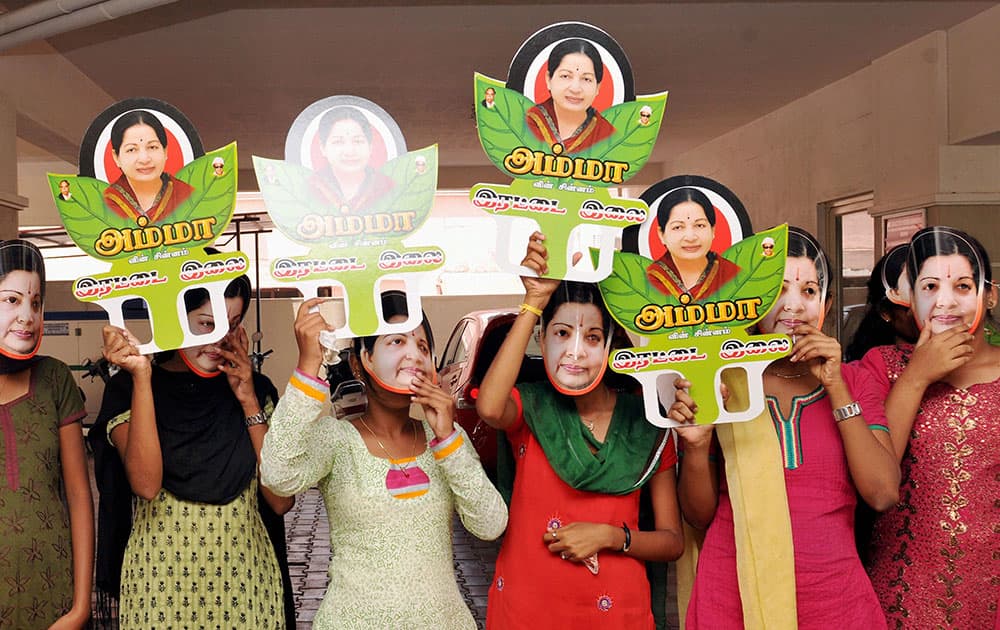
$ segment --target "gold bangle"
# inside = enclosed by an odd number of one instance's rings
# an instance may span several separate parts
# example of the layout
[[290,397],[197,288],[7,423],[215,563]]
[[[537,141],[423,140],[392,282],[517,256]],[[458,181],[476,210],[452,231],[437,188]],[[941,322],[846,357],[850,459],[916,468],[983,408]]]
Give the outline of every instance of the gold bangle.
[[540,318],[542,315],[542,310],[534,306],[530,305],[526,303],[520,303],[520,313],[529,312],[535,315]]

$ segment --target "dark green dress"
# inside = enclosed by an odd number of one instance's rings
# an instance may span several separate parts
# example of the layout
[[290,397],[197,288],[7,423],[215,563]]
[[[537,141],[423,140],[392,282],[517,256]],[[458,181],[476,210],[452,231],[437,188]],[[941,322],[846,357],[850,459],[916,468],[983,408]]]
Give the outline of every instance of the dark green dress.
[[31,372],[29,391],[23,396],[6,404],[0,404],[0,629],[46,628],[71,608],[73,595],[72,552],[68,509],[64,499],[59,433],[61,427],[81,420],[86,415],[82,398],[68,367],[56,359],[46,356],[29,368]]

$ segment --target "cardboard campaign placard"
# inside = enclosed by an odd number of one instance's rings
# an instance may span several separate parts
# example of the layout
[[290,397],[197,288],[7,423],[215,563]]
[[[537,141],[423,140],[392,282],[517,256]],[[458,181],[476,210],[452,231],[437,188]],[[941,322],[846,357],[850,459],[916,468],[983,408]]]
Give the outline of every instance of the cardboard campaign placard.
[[[678,425],[665,415],[675,400],[675,380],[680,376],[692,382],[690,393],[698,405],[697,422],[702,423],[743,421],[757,416],[764,408],[762,373],[770,362],[791,352],[792,341],[784,334],[755,334],[750,328],[767,315],[781,292],[789,234],[785,225],[754,234],[748,214],[739,199],[720,183],[700,176],[677,176],[657,183],[640,195],[650,208],[650,216],[643,225],[627,229],[623,235],[623,251],[615,253],[611,275],[599,283],[611,316],[623,327],[648,341],[647,345],[613,351],[608,362],[613,371],[635,377],[642,386],[647,419],[656,426],[665,427]],[[726,411],[719,392],[724,370],[735,369],[745,374],[750,403],[747,409]]]
[[506,83],[477,73],[474,80],[477,128],[482,147],[495,166],[514,180],[511,184],[480,183],[470,190],[471,203],[496,218],[498,230],[498,263],[502,269],[521,275],[533,274],[519,265],[529,236],[535,229],[547,235],[549,277],[593,282],[609,275],[616,240],[624,227],[639,225],[646,219],[647,209],[643,200],[612,198],[607,188],[621,186],[648,162],[663,118],[667,92],[636,97],[631,67],[622,47],[607,33],[589,24],[567,22],[546,26],[524,42],[513,58]]
[[[413,330],[421,318],[419,286],[421,275],[444,265],[444,252],[439,247],[406,247],[402,241],[420,228],[429,215],[437,188],[438,157],[436,144],[409,153],[399,127],[384,109],[362,97],[330,96],[310,105],[294,121],[286,139],[284,161],[253,156],[259,186],[272,221],[287,238],[308,249],[308,254],[277,256],[269,270],[275,281],[297,288],[308,298],[317,295],[320,288],[333,286],[343,291],[347,324],[336,331],[335,338],[388,334]],[[408,320],[390,325],[383,316],[380,298],[383,282],[392,278],[405,284]]]
[[207,254],[203,247],[213,244],[231,220],[237,192],[237,155],[235,142],[206,154],[195,128],[181,112],[165,102],[145,97],[120,101],[102,112],[88,128],[80,150],[80,175],[48,174],[49,185],[65,228],[76,245],[93,258],[110,263],[110,272],[78,278],[73,285],[73,295],[80,301],[97,304],[107,311],[112,325],[124,327],[123,303],[138,297],[147,303],[153,340],[138,346],[143,354],[209,343],[220,340],[228,331],[221,325],[209,333],[197,334],[190,329],[184,306],[184,293],[199,286],[209,291],[215,321],[227,321],[224,291],[230,280],[247,271],[249,262],[242,252]]

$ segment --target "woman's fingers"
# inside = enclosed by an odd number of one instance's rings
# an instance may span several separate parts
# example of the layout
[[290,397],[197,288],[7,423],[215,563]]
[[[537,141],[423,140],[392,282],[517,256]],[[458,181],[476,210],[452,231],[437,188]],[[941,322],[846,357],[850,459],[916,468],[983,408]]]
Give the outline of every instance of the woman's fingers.
[[306,300],[301,304],[297,312],[296,321],[298,321],[311,314],[319,314],[312,309],[317,308],[322,303],[328,300],[329,298],[315,297]]

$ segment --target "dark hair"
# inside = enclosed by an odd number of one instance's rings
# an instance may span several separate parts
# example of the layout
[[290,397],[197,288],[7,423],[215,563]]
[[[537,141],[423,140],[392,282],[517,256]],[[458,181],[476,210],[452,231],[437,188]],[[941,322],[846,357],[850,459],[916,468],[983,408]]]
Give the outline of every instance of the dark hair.
[[168,144],[167,134],[160,120],[152,113],[146,110],[133,110],[124,114],[117,119],[112,127],[111,134],[111,142],[114,153],[118,154],[122,143],[124,134],[128,128],[138,125],[147,125],[151,127],[163,147],[166,148]]
[[566,39],[554,46],[549,55],[547,72],[550,79],[553,76],[555,71],[565,56],[569,54],[580,53],[586,55],[593,63],[596,81],[600,83],[603,79],[604,67],[598,49],[589,41],[578,38]]
[[713,205],[705,193],[695,188],[687,187],[682,187],[669,192],[660,202],[657,211],[657,223],[662,231],[668,222],[674,207],[683,202],[694,202],[702,208],[710,225],[714,227],[717,219]]
[[[251,297],[251,286],[249,278],[245,275],[241,275],[232,280],[226,287],[224,294],[224,298],[229,298],[238,297],[242,299],[241,314],[241,320],[248,310]],[[210,295],[207,289],[201,287],[197,287],[187,291],[184,295],[184,299],[186,312],[189,313],[199,308],[209,301]]]
[[992,282],[992,274],[990,261],[986,250],[978,240],[963,231],[943,226],[934,226],[922,229],[913,236],[910,242],[910,252],[907,258],[907,270],[913,286],[924,263],[931,257],[942,255],[961,255],[968,259],[972,268],[974,281],[979,284],[981,280]]
[[0,282],[12,271],[19,271],[33,272],[39,274],[40,284],[39,292],[43,302],[46,287],[44,259],[39,249],[33,244],[28,241],[17,239],[0,241]]
[[60,186],[64,183],[68,185],[69,185],[69,181],[67,179],[63,179],[59,181],[58,184]]
[[334,125],[341,120],[349,120],[357,123],[368,141],[371,142],[373,134],[372,126],[368,120],[361,111],[353,107],[345,106],[338,106],[327,111],[321,116],[318,127],[318,134],[321,144],[325,144]]
[[830,267],[829,260],[825,252],[813,236],[804,229],[793,226],[789,226],[786,258],[806,257],[813,261],[817,274],[817,278],[821,287],[825,286],[827,295],[832,289],[828,276]]
[[496,92],[495,88],[491,87],[487,87],[484,91],[484,94],[488,92],[491,92],[495,94]]
[[[886,289],[882,276],[890,277],[894,263],[903,259],[894,256],[890,259],[893,250],[889,250],[874,266],[867,282],[867,296],[864,316],[845,351],[845,360],[850,361],[859,360],[872,348],[883,345],[892,345],[896,343],[897,332],[892,323],[884,320],[882,316],[886,312],[897,309],[908,310],[903,307],[893,303],[886,297]],[[903,268],[900,264],[895,270],[897,279]]]
[[[397,315],[408,316],[408,312],[405,293],[398,290],[392,290],[381,293],[382,315],[385,322]],[[361,349],[372,352],[379,335],[366,336],[354,339],[354,351],[360,355]],[[422,312],[421,326],[423,327],[432,356],[434,351],[434,338],[426,314]]]

